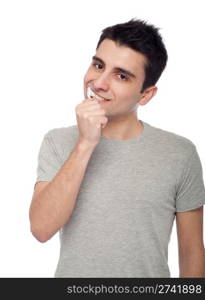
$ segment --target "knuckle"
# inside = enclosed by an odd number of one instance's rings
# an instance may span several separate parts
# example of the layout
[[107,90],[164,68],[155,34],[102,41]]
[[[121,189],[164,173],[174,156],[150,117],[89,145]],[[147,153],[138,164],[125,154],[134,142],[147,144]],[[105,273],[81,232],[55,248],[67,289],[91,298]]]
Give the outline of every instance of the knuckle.
[[92,116],[91,116],[87,119],[92,123],[94,119]]

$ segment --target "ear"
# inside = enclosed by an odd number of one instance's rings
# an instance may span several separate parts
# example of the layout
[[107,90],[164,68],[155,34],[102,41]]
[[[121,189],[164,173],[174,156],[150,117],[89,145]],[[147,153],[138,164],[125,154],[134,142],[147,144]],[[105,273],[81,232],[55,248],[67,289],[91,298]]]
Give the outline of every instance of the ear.
[[141,98],[138,102],[139,105],[144,105],[148,103],[156,94],[158,89],[156,86],[152,86],[147,88],[146,88],[142,94]]

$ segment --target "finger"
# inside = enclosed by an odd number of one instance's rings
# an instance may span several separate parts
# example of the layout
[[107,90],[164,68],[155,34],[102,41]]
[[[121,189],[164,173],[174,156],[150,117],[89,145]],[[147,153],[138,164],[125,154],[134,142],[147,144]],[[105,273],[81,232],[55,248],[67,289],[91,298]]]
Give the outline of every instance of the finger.
[[93,103],[97,103],[98,102],[96,98],[86,98],[83,102]]
[[83,103],[83,107],[89,108],[90,107],[102,108],[101,107],[101,105],[97,102],[99,101],[95,102],[97,101],[93,102],[85,102]]

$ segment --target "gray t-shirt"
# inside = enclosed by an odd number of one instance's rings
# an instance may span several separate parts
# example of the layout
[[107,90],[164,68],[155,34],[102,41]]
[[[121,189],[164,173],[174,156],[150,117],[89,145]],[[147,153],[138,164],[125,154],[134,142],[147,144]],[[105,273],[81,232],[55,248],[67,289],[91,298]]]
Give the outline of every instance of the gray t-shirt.
[[[205,191],[201,163],[195,145],[189,139],[153,126],[140,120],[144,126],[144,130],[140,136],[126,140],[114,140],[102,136],[91,156],[78,194],[73,212],[68,221],[59,231],[60,243],[60,254],[58,263],[54,277],[112,277],[116,278],[123,277],[171,277],[168,265],[168,249],[175,213],[192,210],[205,204]],[[37,181],[51,181],[65,161],[75,145],[78,138],[78,125],[73,126],[51,129],[44,136],[38,156]]]

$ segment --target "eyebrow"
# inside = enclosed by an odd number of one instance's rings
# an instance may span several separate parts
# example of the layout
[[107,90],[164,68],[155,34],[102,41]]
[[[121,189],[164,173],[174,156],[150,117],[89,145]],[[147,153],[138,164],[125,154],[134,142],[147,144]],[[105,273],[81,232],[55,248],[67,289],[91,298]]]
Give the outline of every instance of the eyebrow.
[[[128,75],[133,78],[137,78],[136,77],[134,74],[127,70],[123,68],[119,67],[114,67],[114,70],[117,72],[121,72]],[[104,65],[106,65],[104,61],[100,58],[97,56],[93,56],[92,59],[98,61]]]

